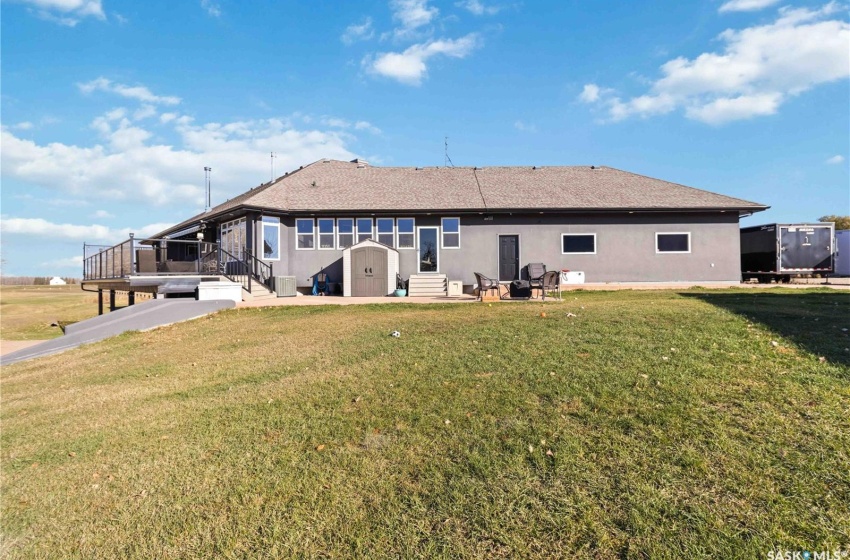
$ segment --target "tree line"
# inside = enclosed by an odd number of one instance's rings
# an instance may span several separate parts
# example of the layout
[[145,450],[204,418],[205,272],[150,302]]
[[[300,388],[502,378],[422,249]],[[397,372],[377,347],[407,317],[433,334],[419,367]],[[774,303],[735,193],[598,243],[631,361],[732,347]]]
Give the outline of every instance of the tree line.
[[[50,281],[53,277],[18,276],[2,276],[0,279],[0,285],[49,285]],[[77,284],[80,279],[68,277],[61,277],[68,284]]]

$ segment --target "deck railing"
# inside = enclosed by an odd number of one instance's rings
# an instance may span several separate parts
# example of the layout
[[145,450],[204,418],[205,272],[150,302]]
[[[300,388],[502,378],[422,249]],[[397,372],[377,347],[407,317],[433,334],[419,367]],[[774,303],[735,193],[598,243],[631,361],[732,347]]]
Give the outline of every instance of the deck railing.
[[170,276],[175,275],[209,275],[224,276],[241,284],[250,292],[253,281],[270,287],[271,267],[246,250],[239,256],[226,251],[216,243],[200,241],[161,239],[136,239],[131,235],[130,239],[114,246],[84,244],[83,280],[98,280],[121,279],[136,275]]

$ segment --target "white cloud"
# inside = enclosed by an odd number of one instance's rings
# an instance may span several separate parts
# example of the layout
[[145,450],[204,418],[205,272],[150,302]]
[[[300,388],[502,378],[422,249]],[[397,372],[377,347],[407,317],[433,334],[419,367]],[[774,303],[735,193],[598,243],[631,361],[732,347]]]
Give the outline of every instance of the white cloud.
[[691,60],[681,57],[669,61],[661,66],[662,77],[652,83],[649,93],[623,100],[611,91],[589,83],[579,97],[582,101],[598,104],[606,110],[610,119],[616,121],[635,116],[648,117],[683,109],[688,118],[714,125],[776,113],[786,100],[819,85],[850,77],[850,22],[829,18],[841,10],[837,3],[832,2],[817,10],[781,8],[774,23],[737,30],[726,30],[717,38],[725,44],[721,53],[704,53]]
[[89,82],[76,84],[82,93],[89,94],[95,91],[103,91],[116,94],[120,96],[136,100],[150,104],[156,104],[175,105],[181,103],[181,98],[174,96],[160,96],[154,95],[146,86],[128,86],[123,84],[115,83],[103,76]]
[[105,219],[114,218],[115,216],[109,212],[101,209],[102,210],[98,210],[91,216],[94,218],[101,219]]
[[492,5],[488,6],[484,4],[479,0],[464,0],[454,4],[458,7],[465,9],[471,13],[478,16],[483,15],[494,15],[504,8],[501,6]]
[[34,128],[34,126],[32,122],[26,121],[22,121],[24,122],[21,122],[11,126],[12,129],[21,130],[30,130]]
[[437,8],[428,6],[428,0],[391,0],[390,5],[393,12],[393,20],[399,23],[399,27],[394,30],[393,34],[396,39],[402,39],[414,36],[416,31],[420,28],[430,23],[440,13]]
[[537,129],[536,125],[523,122],[522,120],[517,120],[514,124],[515,128],[523,132],[527,132],[536,133]]
[[222,15],[220,5],[212,0],[201,0],[200,3],[201,6],[210,16],[218,18]]
[[580,100],[586,103],[593,103],[599,100],[600,94],[600,88],[595,84],[586,84],[583,89],[581,94],[579,96]]
[[204,198],[203,167],[213,166],[213,197],[220,202],[265,179],[268,171],[268,153],[273,151],[279,154],[276,164],[282,169],[291,169],[322,158],[351,159],[354,155],[345,147],[352,134],[342,131],[298,130],[282,119],[197,124],[188,116],[177,117],[167,123],[180,140],[179,147],[152,142],[153,134],[144,128],[133,126],[125,116],[126,111],[119,109],[97,118],[92,125],[105,140],[90,147],[57,143],[41,144],[18,137],[10,130],[0,130],[0,168],[4,180],[11,179],[91,201],[131,200],[142,206],[180,206],[187,215],[202,207]]
[[827,159],[825,163],[833,165],[842,164],[845,160],[844,156],[840,155],[836,155]]
[[136,120],[142,120],[156,115],[157,113],[156,108],[152,105],[148,105],[146,104],[134,112],[133,119]]
[[41,263],[41,266],[45,268],[72,268],[81,269],[83,262],[83,255],[57,259]]
[[57,224],[40,218],[20,218],[4,216],[0,224],[0,231],[7,235],[21,235],[34,236],[75,241],[87,241],[118,242],[129,238],[129,233],[133,232],[137,237],[144,237],[155,234],[173,225],[169,223],[158,223],[150,224],[137,228],[127,228],[115,229],[100,225]]
[[371,39],[374,36],[373,21],[371,17],[366,17],[363,23],[349,25],[343,33],[340,38],[343,43],[347,45],[350,45],[358,41],[362,41]]
[[102,8],[101,0],[17,0],[30,6],[34,9],[37,16],[48,21],[71,27],[76,26],[83,18],[92,17],[101,20],[105,20],[105,15]]
[[382,133],[381,129],[373,125],[367,121],[358,121],[354,123],[354,130],[364,130],[369,132],[373,134],[380,134]]
[[778,3],[781,0],[731,0],[726,2],[719,8],[719,12],[723,13],[727,12],[750,11],[755,11],[760,10]]
[[436,40],[421,44],[413,45],[401,53],[378,53],[375,57],[369,56],[363,59],[363,64],[369,72],[391,78],[408,85],[419,85],[427,73],[427,61],[434,56],[441,55],[456,58],[466,58],[480,43],[477,33],[472,33],[456,40],[446,39]]

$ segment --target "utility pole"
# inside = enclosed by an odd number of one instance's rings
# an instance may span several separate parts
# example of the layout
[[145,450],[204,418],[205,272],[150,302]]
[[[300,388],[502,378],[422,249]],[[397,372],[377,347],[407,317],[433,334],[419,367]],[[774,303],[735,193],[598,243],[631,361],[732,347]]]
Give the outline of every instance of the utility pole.
[[204,166],[205,176],[206,200],[205,212],[211,210],[211,167]]

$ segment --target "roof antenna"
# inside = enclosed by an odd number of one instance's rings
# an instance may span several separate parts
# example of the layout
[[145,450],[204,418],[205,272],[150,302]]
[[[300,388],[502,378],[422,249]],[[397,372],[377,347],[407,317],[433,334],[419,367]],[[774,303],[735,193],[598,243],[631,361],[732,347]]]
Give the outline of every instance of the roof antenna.
[[455,166],[454,165],[448,154],[448,138],[446,135],[445,140],[445,152],[444,167],[448,167],[450,163],[453,168]]
[[204,166],[205,176],[206,200],[205,212],[208,212],[211,208],[211,167]]
[[271,166],[271,181],[274,181],[275,176],[274,171],[274,161],[276,157],[274,152],[270,152]]

